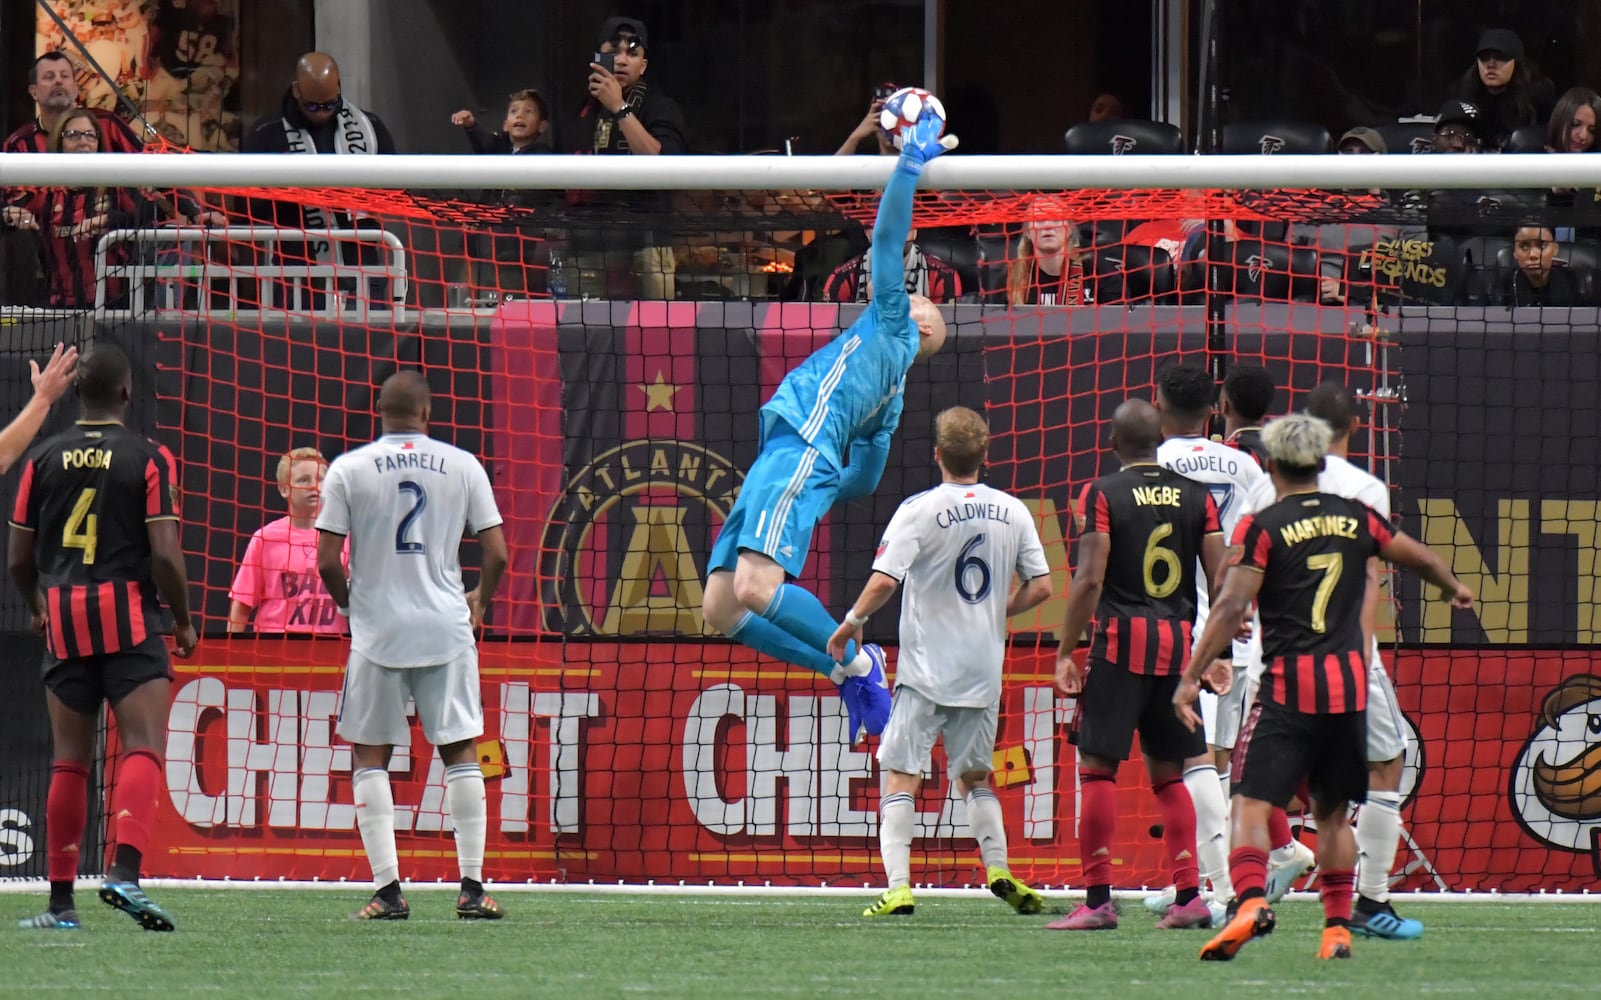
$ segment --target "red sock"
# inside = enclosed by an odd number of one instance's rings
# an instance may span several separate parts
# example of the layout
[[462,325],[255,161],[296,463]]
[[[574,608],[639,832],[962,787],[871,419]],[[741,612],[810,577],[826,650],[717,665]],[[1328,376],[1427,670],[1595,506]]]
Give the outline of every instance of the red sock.
[[1233,849],[1229,857],[1230,876],[1237,896],[1242,901],[1253,896],[1265,896],[1268,859],[1267,852],[1255,847],[1241,847]]
[[1111,881],[1111,844],[1115,829],[1115,782],[1113,776],[1102,772],[1088,771],[1081,767],[1079,772],[1081,787],[1081,810],[1079,818],[1079,842],[1083,875],[1087,886],[1109,885]]
[[1355,876],[1354,869],[1347,868],[1333,870],[1323,869],[1319,871],[1320,899],[1324,909],[1327,927],[1348,926],[1351,917]]
[[115,844],[144,852],[157,808],[157,797],[162,781],[162,764],[158,755],[150,749],[135,749],[122,753],[111,800],[112,813],[115,818]]
[[1271,811],[1268,826],[1270,847],[1276,850],[1290,844],[1294,840],[1286,811],[1282,808],[1274,807]]
[[85,831],[87,807],[87,768],[74,762],[56,761],[53,765],[46,806],[47,875],[51,882],[74,881],[79,868],[81,842]]
[[1174,885],[1180,892],[1198,887],[1199,881],[1196,853],[1196,817],[1191,797],[1181,778],[1174,778],[1155,786],[1154,791],[1159,803],[1164,830],[1163,837],[1172,869]]

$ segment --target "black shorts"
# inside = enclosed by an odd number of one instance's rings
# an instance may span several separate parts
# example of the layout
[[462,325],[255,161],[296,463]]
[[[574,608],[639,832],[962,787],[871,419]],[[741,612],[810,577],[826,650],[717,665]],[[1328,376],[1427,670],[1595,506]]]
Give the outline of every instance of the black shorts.
[[1249,711],[1231,756],[1232,793],[1284,808],[1306,782],[1315,802],[1323,806],[1365,801],[1368,785],[1366,713],[1305,714],[1282,706],[1258,701]]
[[1116,761],[1128,759],[1134,733],[1138,730],[1143,754],[1160,761],[1179,762],[1206,753],[1205,734],[1199,726],[1192,734],[1179,720],[1171,701],[1180,681],[1179,675],[1137,675],[1115,665],[1091,660],[1069,739],[1084,754]]
[[103,700],[115,705],[135,689],[149,681],[173,678],[170,659],[163,635],[151,635],[138,645],[114,653],[67,659],[57,659],[47,651],[44,658],[43,677],[45,685],[67,707],[81,714],[90,715],[97,713]]

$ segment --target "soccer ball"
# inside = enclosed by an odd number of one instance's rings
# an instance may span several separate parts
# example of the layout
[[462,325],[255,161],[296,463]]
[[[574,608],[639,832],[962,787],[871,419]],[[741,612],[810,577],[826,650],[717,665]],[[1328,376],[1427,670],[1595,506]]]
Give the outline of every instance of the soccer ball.
[[902,148],[906,131],[921,121],[932,120],[939,124],[933,138],[938,138],[944,131],[946,118],[943,106],[937,97],[922,88],[907,87],[897,91],[886,99],[879,116],[879,126],[890,138],[897,149]]

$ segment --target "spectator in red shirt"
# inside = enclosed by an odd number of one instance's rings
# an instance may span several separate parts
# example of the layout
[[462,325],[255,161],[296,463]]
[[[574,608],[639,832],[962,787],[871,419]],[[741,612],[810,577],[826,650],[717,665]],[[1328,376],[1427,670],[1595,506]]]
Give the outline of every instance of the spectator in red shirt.
[[[37,104],[38,112],[36,119],[13,131],[0,147],[0,153],[44,152],[51,148],[50,133],[67,112],[79,106],[80,96],[74,65],[66,55],[58,51],[43,54],[35,60],[28,73],[28,92]],[[103,135],[100,152],[140,152],[143,145],[126,123],[110,112],[96,109],[84,109],[99,122],[98,132]]]

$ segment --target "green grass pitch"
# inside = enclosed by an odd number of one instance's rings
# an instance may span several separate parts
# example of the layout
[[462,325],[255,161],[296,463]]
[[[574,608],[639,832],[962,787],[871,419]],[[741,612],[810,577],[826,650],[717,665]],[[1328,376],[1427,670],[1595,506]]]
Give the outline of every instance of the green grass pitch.
[[1384,998],[1446,993],[1490,997],[1595,996],[1601,976],[1601,905],[1476,902],[1413,904],[1403,910],[1428,924],[1420,942],[1356,941],[1354,959],[1330,964],[1314,960],[1322,913],[1314,901],[1281,903],[1277,932],[1248,946],[1233,963],[1200,963],[1196,956],[1209,932],[1159,932],[1137,900],[1122,901],[1123,926],[1115,932],[1057,933],[1042,929],[1048,917],[1018,917],[993,898],[927,898],[912,916],[868,921],[857,916],[874,893],[859,898],[540,893],[497,893],[509,916],[499,923],[457,921],[451,892],[414,888],[409,922],[356,923],[347,916],[366,900],[359,886],[347,891],[151,889],[179,922],[175,934],[148,933],[80,888],[81,929],[73,932],[21,931],[12,922],[43,908],[43,895],[0,894],[0,996],[59,995],[293,997],[372,995],[431,997],[660,995],[689,997],[794,996],[1176,997],[1181,998],[1302,995]]

